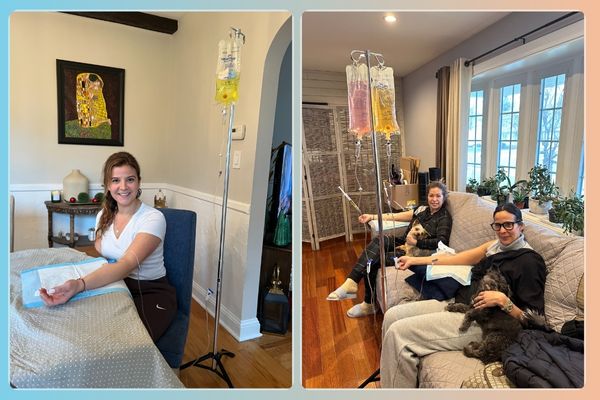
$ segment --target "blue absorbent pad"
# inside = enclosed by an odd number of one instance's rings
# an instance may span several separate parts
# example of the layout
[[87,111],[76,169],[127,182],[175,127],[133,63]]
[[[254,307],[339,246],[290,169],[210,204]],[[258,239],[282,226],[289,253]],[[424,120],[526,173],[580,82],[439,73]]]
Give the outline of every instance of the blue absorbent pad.
[[[89,259],[74,263],[66,263],[41,266],[28,269],[21,272],[21,277],[23,304],[25,308],[31,308],[40,307],[45,304],[39,294],[39,289],[43,287],[49,289],[59,285],[70,279],[76,279],[83,277],[99,268],[108,262],[105,258],[100,257]],[[103,294],[122,291],[130,294],[124,282],[121,280],[102,287],[81,292],[74,296],[68,301],[76,301],[85,298]]]

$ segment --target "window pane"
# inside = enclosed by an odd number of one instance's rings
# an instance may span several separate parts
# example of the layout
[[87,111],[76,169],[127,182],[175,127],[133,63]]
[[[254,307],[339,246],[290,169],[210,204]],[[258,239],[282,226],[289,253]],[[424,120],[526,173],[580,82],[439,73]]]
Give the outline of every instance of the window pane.
[[539,136],[539,140],[552,140],[553,122],[553,114],[554,114],[553,110],[547,110],[545,111],[541,111],[541,122],[540,129],[538,134]]
[[537,164],[547,165],[547,153],[546,144],[549,142],[541,142],[538,144],[539,148],[537,158]]
[[565,74],[562,74],[557,77],[557,92],[556,96],[557,98],[555,107],[559,107],[562,108],[563,104],[564,92],[565,82],[565,78],[566,78]]
[[511,140],[516,141],[518,140],[519,122],[519,115],[518,113],[512,115],[512,119],[511,136]]
[[514,89],[513,105],[512,110],[514,112],[519,112],[520,104],[520,85],[514,85],[513,89]]
[[562,115],[562,107],[565,85],[565,74],[543,78],[540,83],[540,103],[538,128],[537,137],[537,146],[536,163],[546,166],[554,177],[556,176]]
[[[510,147],[510,165],[512,166],[516,166],[517,158],[517,142],[512,141]],[[513,181],[514,183],[514,179],[510,179]]]
[[547,109],[549,108],[553,108],[555,103],[555,90],[556,86],[555,81],[556,81],[555,77],[550,77],[542,80],[543,108]]
[[510,114],[503,114],[501,117],[500,138],[503,141],[510,140],[510,135],[512,124],[512,115]]
[[481,164],[481,156],[480,152],[481,146],[483,127],[483,90],[471,92],[470,96],[469,119],[469,127],[467,141],[467,178],[474,178],[480,181]]
[[501,110],[503,113],[512,111],[512,91],[510,86],[502,89],[502,97]]
[[[501,88],[501,112],[499,124],[498,160],[497,161],[498,169],[504,169],[508,173],[516,167],[516,152],[518,136],[520,96],[520,84],[516,84]],[[514,147],[514,155],[510,152]]]
[[475,130],[475,122],[476,122],[474,118],[470,117],[469,120],[468,139],[469,140],[475,140],[476,135]]
[[507,166],[509,161],[509,142],[503,142],[500,142],[499,151],[499,160],[498,162],[499,166]]
[[475,148],[474,144],[470,143],[469,143],[468,147],[467,156],[467,162],[470,163],[474,163],[475,159]]
[[469,106],[469,115],[474,115],[477,113],[476,110],[477,101],[476,92],[471,92]]
[[561,122],[562,111],[561,109],[557,109],[554,113],[553,130],[553,135],[552,140],[555,141],[559,141],[560,134]]

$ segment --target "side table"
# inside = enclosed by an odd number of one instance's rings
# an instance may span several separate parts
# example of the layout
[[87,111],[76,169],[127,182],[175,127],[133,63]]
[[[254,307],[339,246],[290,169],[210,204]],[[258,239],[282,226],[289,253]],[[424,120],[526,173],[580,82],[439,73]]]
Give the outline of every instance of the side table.
[[[95,244],[86,237],[88,236],[80,233],[78,240],[75,240],[75,233],[74,220],[77,215],[95,215],[101,210],[101,204],[72,204],[64,202],[55,203],[50,201],[45,201],[45,204],[48,211],[48,244],[51,249],[55,243],[66,245],[72,248],[77,247],[85,247],[92,246]],[[55,213],[68,214],[70,219],[70,236],[68,241],[65,237],[54,236],[53,231],[53,214]]]

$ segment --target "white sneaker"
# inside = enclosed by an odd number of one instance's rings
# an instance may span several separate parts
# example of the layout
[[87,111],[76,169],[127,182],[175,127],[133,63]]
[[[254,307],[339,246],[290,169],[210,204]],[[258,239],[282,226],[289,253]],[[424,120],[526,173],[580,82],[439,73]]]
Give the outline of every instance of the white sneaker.
[[347,316],[353,318],[358,318],[363,317],[377,313],[377,308],[376,304],[371,304],[364,302],[357,304],[350,308],[347,312]]

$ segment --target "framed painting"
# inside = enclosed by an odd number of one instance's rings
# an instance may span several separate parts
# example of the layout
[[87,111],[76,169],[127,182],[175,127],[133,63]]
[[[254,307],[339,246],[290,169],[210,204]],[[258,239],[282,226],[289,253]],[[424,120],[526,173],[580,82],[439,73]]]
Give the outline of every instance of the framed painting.
[[61,60],[57,59],[57,96],[58,118],[58,144],[74,144],[120,146],[124,146],[124,81],[125,69]]

